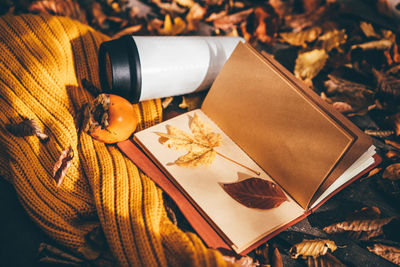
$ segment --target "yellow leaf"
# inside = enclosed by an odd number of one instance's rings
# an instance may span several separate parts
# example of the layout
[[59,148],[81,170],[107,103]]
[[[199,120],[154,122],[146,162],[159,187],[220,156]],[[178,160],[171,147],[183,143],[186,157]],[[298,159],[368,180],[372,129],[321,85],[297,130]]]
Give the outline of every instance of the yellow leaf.
[[280,35],[283,40],[291,45],[300,46],[306,47],[308,42],[309,43],[315,41],[321,33],[322,31],[323,30],[319,27],[312,27],[312,28],[299,32],[295,32],[281,33]]
[[195,2],[192,0],[175,0],[175,2],[182,6],[190,8],[195,5]]
[[172,20],[169,14],[168,13],[165,17],[164,24],[163,28],[159,29],[157,29],[160,35],[169,35],[174,36],[181,33],[185,30],[186,26],[186,23],[179,17],[174,18],[174,19],[173,23]]
[[292,247],[289,252],[292,256],[292,258],[297,258],[302,255],[302,258],[306,258],[308,256],[317,257],[323,255],[324,255],[329,251],[327,250],[331,250],[331,252],[336,251],[337,247],[334,241],[323,239],[317,239],[313,240],[305,240],[293,246]]
[[369,246],[367,247],[369,251],[374,253],[392,262],[397,265],[400,265],[400,250],[398,247],[390,246],[378,243],[377,243],[372,246]]
[[322,43],[322,48],[329,52],[334,48],[339,49],[340,45],[346,43],[347,36],[344,29],[340,30],[335,29],[331,31],[326,32],[317,39]]
[[316,76],[323,68],[328,58],[328,55],[324,49],[317,49],[307,52],[299,53],[299,54],[296,60],[295,68],[294,72],[296,77],[304,80],[308,79],[310,80]]
[[173,126],[167,126],[167,133],[157,133],[160,137],[159,142],[166,145],[170,148],[177,150],[185,150],[189,152],[186,155],[182,156],[175,161],[176,165],[188,167],[195,167],[201,165],[210,165],[214,160],[216,153],[214,148],[221,145],[222,141],[222,136],[218,133],[213,132],[209,125],[200,120],[200,119],[195,112],[194,115],[190,122],[189,127],[193,134],[193,136]]
[[193,133],[196,140],[197,140],[206,146],[211,148],[220,146],[222,143],[222,137],[219,133],[214,133],[209,125],[201,121],[197,115],[198,114],[194,114],[194,116],[190,124],[190,128]]
[[206,13],[206,8],[203,7],[197,3],[193,4],[195,5],[192,5],[187,15],[186,16],[187,26],[187,30],[190,31],[196,31],[198,30],[200,21],[204,18],[204,16]]
[[204,149],[203,151],[195,152],[190,152],[185,155],[178,158],[175,162],[176,165],[187,167],[196,167],[202,165],[208,166],[212,163],[216,155],[216,151],[212,149]]
[[360,24],[360,27],[366,37],[371,37],[380,38],[380,37],[376,32],[373,27],[371,23],[368,23],[364,21],[363,20]]

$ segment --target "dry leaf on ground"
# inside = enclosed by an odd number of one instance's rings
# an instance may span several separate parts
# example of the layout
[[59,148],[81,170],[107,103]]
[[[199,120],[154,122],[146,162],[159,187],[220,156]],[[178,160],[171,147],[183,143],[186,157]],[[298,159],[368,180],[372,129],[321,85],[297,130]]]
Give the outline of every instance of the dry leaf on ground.
[[329,249],[332,253],[334,251],[338,248],[337,247],[334,241],[329,240],[325,239],[317,239],[313,240],[305,240],[291,247],[291,248],[289,252],[291,254],[292,258],[297,258],[300,256],[305,259],[307,256],[316,257],[323,255],[325,255]]
[[386,245],[377,243],[379,244],[375,244],[372,246],[367,247],[369,251],[374,253],[386,259],[387,260],[392,262],[397,265],[400,265],[400,248]]
[[386,179],[395,180],[400,180],[400,163],[395,163],[390,165],[389,165],[385,170],[382,175],[382,178]]
[[77,20],[87,25],[86,15],[86,11],[82,9],[77,1],[71,0],[43,0],[41,1],[33,1],[28,8],[29,11],[35,13],[40,13],[64,16]]
[[340,222],[323,228],[326,233],[331,234],[345,233],[349,235],[353,238],[361,240],[369,240],[375,238],[384,234],[383,230],[383,226],[384,226],[391,222],[395,217],[389,217],[391,218],[373,219],[353,220]]
[[53,177],[55,181],[57,186],[60,186],[68,170],[72,163],[72,159],[74,158],[74,152],[71,145],[65,150],[63,151],[58,160],[55,164],[53,168]]
[[238,24],[247,19],[248,16],[253,12],[252,8],[246,10],[238,12],[233,14],[220,17],[213,20],[213,24],[215,28],[227,31],[233,28],[237,24]]
[[328,52],[329,52],[333,49],[338,49],[340,52],[340,49],[339,49],[341,45],[346,43],[347,37],[346,33],[344,29],[340,30],[335,29],[330,31],[329,31],[318,37],[318,42],[322,45],[320,46]]
[[206,13],[206,8],[203,7],[197,3],[195,3],[190,9],[187,15],[186,14],[187,27],[187,31],[197,31],[199,28],[199,24],[200,22],[204,17]]
[[263,43],[271,43],[276,35],[279,27],[279,20],[272,7],[267,5],[263,7],[256,7],[254,10],[254,24],[255,29],[253,34],[257,40]]
[[317,26],[298,32],[290,32],[280,33],[280,37],[286,42],[292,45],[298,46],[307,47],[308,43],[315,41],[322,32],[321,28]]
[[379,71],[375,69],[371,69],[376,79],[378,87],[379,92],[383,93],[388,96],[391,97],[400,97],[400,80],[396,77]]
[[348,113],[353,111],[353,109],[351,105],[345,102],[334,102],[332,105],[338,112],[343,113]]
[[295,68],[294,72],[296,77],[305,80],[312,80],[323,68],[328,58],[328,55],[324,49],[316,49],[311,51],[299,53],[295,63]]
[[260,265],[250,257],[248,256],[242,256],[238,258],[234,256],[231,256],[223,255],[224,260],[230,263],[232,263],[236,265],[234,266],[241,267],[255,267]]
[[186,26],[186,24],[183,19],[182,19],[179,17],[175,17],[173,21],[172,20],[170,15],[168,13],[165,17],[164,22],[164,24],[162,28],[157,29],[158,33],[162,35],[166,35],[173,36],[177,35],[181,33],[185,30]]
[[378,33],[377,34],[372,24],[364,21],[363,21],[361,22],[360,23],[360,28],[366,37],[382,38],[381,37]]
[[175,14],[182,14],[186,12],[187,10],[187,8],[183,8],[178,5],[176,1],[168,2],[163,2],[160,0],[151,0],[151,2],[155,4],[162,10],[168,13]]
[[351,47],[352,50],[358,48],[362,49],[363,50],[370,50],[374,49],[379,50],[386,50],[391,48],[393,44],[393,42],[389,40],[383,39],[382,40],[366,42],[361,44],[356,44]]
[[324,255],[316,257],[307,257],[307,263],[308,267],[346,267],[346,265],[345,265],[341,262],[334,256],[330,253],[329,252]]
[[[370,207],[365,207],[359,210],[357,210],[347,216],[347,220],[354,220],[373,219],[377,219],[379,218],[381,213],[380,209],[374,206]],[[376,170],[379,172],[379,168],[373,169]]]
[[234,199],[245,206],[251,208],[266,210],[267,209],[271,209],[277,207],[287,200],[287,198],[282,189],[274,183],[260,178],[250,178],[245,180],[237,182],[231,183],[221,183],[222,188]]

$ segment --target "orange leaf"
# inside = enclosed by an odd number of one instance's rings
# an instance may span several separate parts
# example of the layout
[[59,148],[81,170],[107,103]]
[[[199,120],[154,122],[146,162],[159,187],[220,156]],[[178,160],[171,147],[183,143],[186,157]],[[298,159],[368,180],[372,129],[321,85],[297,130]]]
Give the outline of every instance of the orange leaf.
[[400,144],[394,141],[390,140],[387,140],[386,138],[385,143],[390,145],[398,149],[400,149]]

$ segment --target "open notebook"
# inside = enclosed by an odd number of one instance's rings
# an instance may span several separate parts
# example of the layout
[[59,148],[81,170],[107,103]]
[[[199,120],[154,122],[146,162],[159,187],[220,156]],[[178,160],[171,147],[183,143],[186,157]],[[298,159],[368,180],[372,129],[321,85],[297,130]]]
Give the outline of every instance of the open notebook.
[[[209,246],[230,248],[241,254],[248,252],[269,238],[303,218],[342,188],[377,164],[379,160],[371,141],[367,136],[343,116],[334,110],[273,59],[260,54],[249,45],[240,43],[219,74],[200,109],[181,115],[134,134],[134,141],[126,141],[117,145],[172,197],[194,228]],[[133,144],[137,143],[146,156]]]

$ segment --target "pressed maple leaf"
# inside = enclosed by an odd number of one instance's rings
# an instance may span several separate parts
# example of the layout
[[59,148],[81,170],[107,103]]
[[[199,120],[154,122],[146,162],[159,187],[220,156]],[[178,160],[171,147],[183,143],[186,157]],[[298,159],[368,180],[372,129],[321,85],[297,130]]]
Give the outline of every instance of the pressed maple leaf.
[[176,165],[186,167],[195,167],[203,165],[209,166],[213,161],[216,155],[218,155],[248,170],[253,172],[258,175],[260,175],[260,173],[233,160],[214,150],[214,148],[220,146],[222,143],[222,138],[221,134],[213,132],[212,128],[208,124],[204,122],[195,113],[189,124],[189,127],[193,135],[190,134],[176,127],[170,125],[166,125],[167,133],[156,132],[156,134],[160,136],[159,142],[175,150],[181,150],[188,151],[188,153],[178,158],[175,162]]
[[231,183],[221,183],[222,188],[233,198],[240,203],[247,207],[266,210],[280,206],[284,202],[288,200],[282,189],[272,182],[259,178],[250,178],[245,180],[237,182]]
[[300,256],[303,258],[309,257],[309,256],[313,257],[317,257],[323,255],[325,255],[329,249],[332,253],[334,251],[338,248],[337,247],[334,241],[325,239],[317,239],[313,240],[305,240],[299,243],[292,246],[289,252],[291,254],[292,258],[297,258]]

